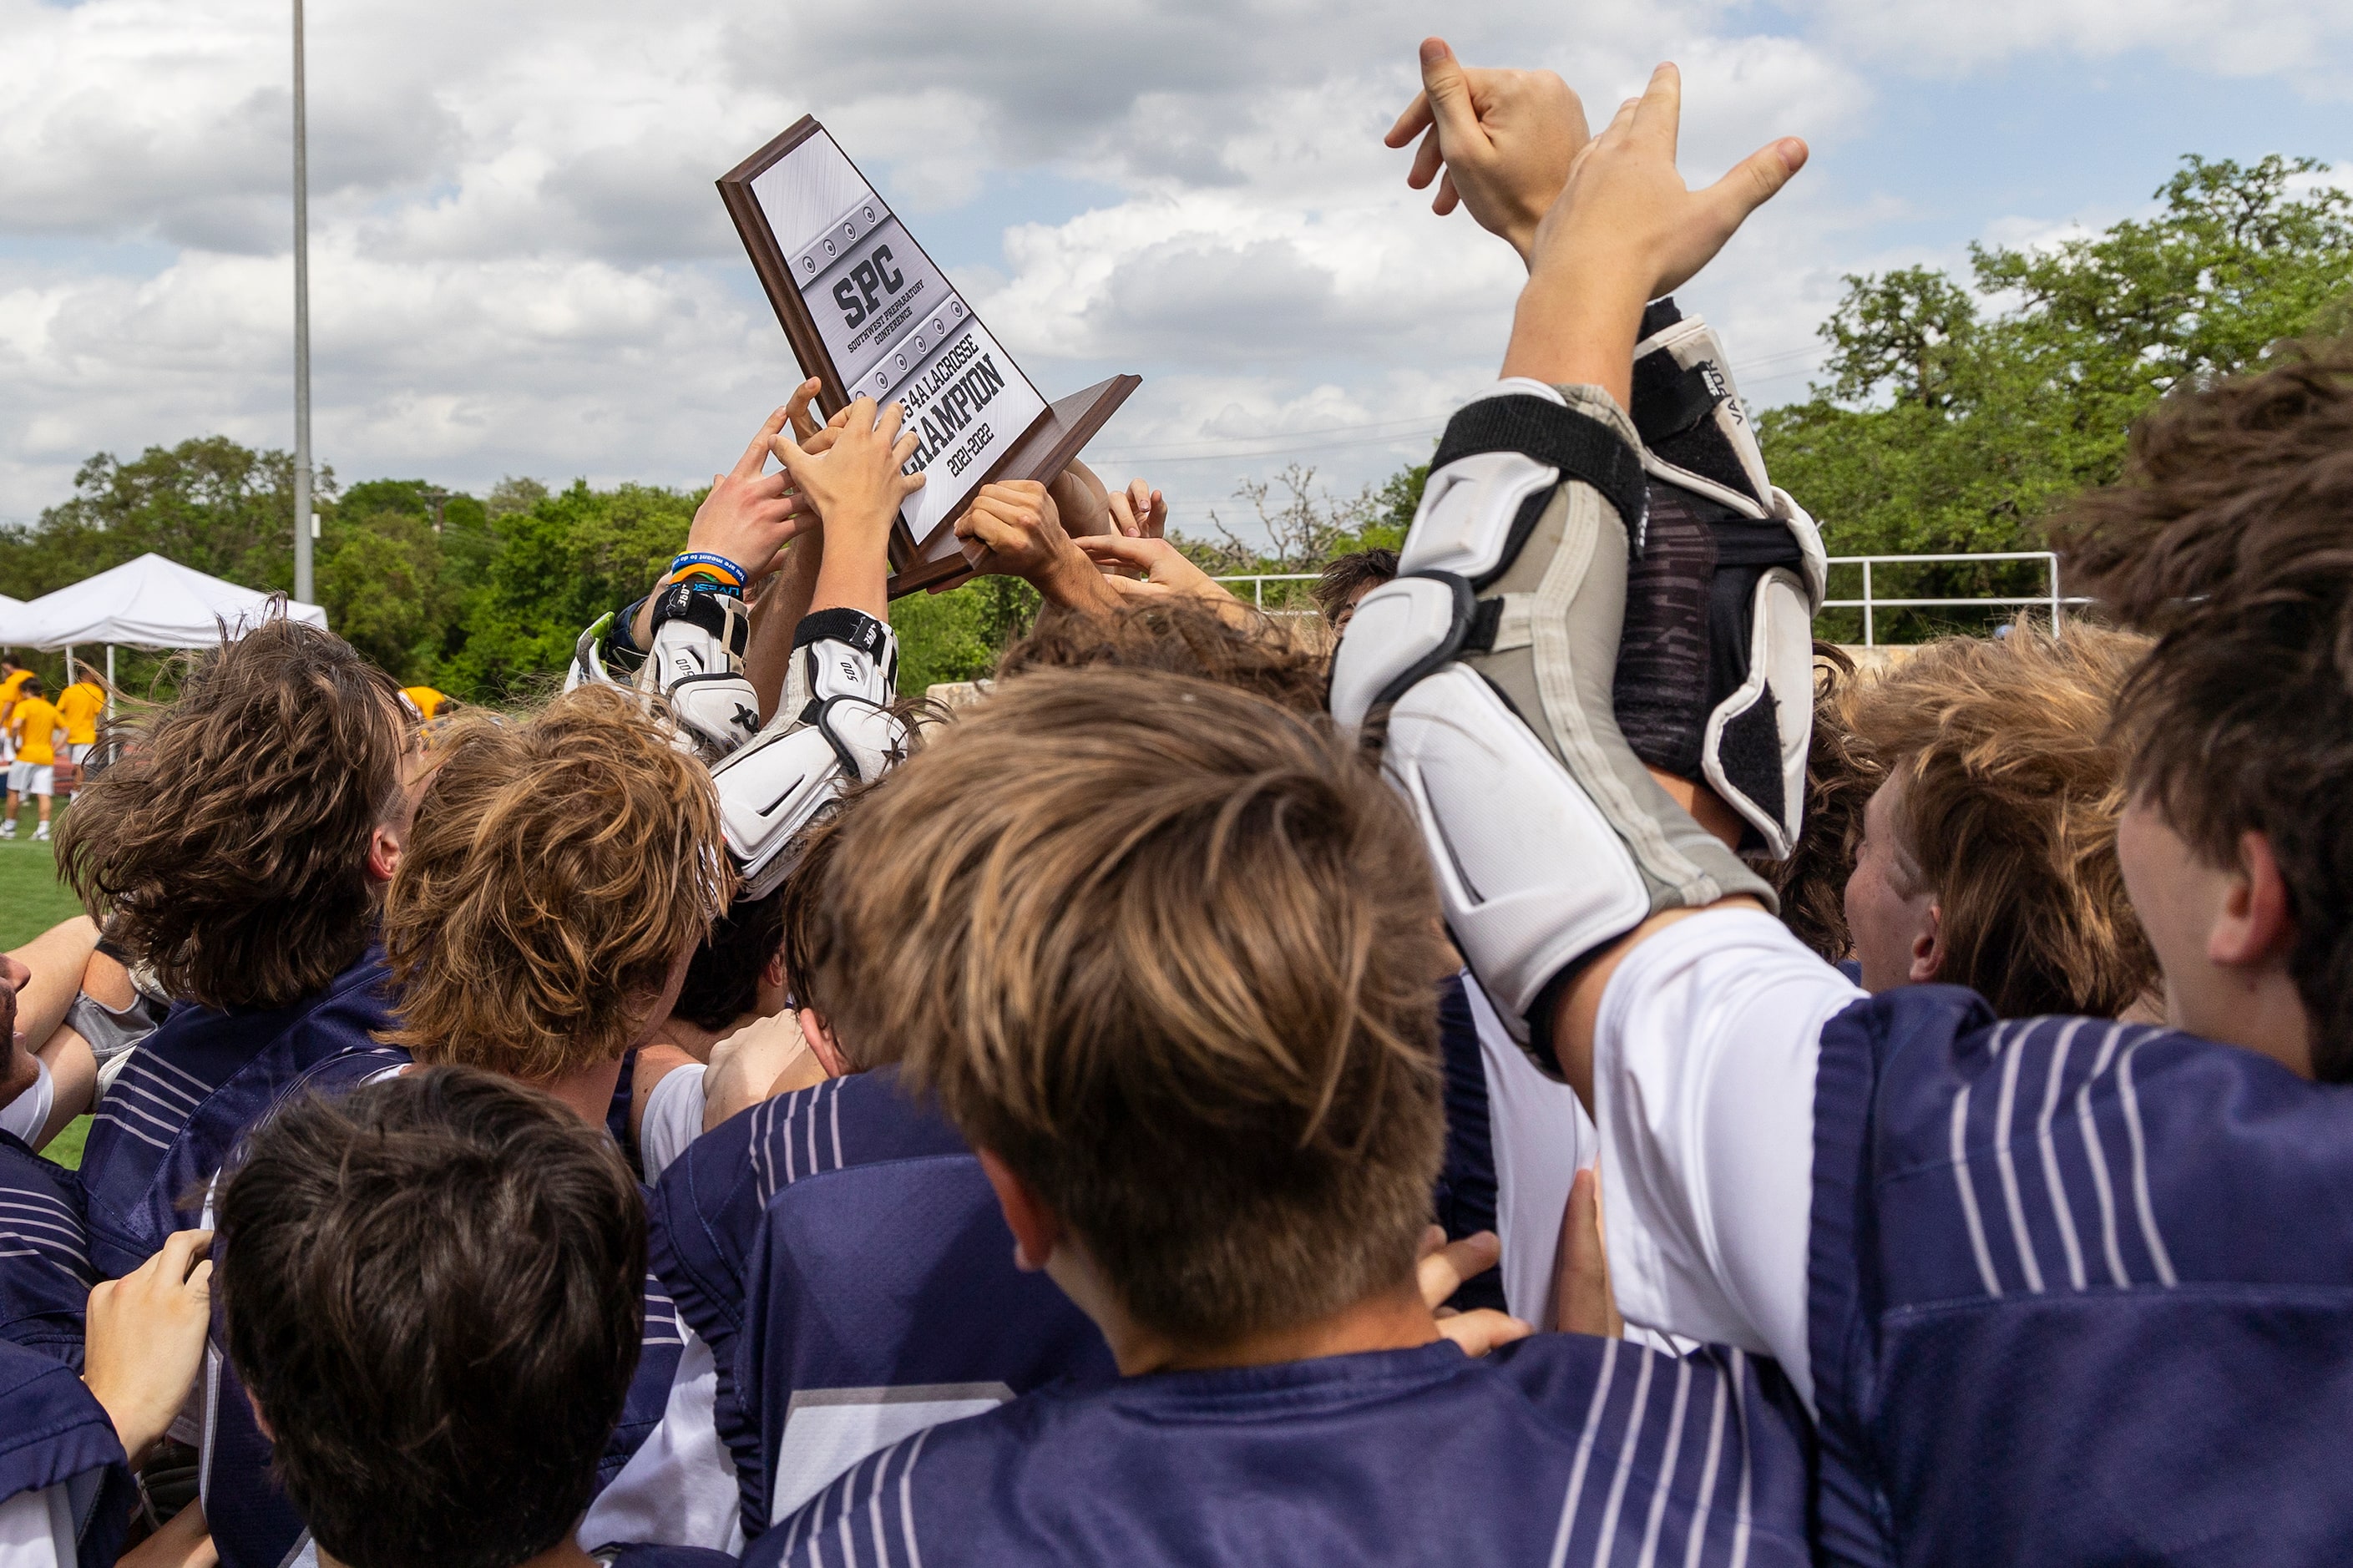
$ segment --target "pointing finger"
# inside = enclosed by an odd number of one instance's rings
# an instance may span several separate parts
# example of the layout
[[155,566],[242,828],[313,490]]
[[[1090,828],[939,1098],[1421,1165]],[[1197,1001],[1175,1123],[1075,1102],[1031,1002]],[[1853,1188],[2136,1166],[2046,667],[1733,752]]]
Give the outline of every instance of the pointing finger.
[[1418,92],[1383,138],[1386,146],[1400,149],[1432,123],[1427,92]]
[[733,476],[744,479],[753,479],[761,476],[771,449],[770,443],[785,427],[788,420],[788,408],[779,407],[768,416],[733,468]]
[[1680,72],[1671,61],[1656,68],[1636,110],[1631,130],[1633,136],[1662,151],[1671,163],[1676,155],[1681,97]]

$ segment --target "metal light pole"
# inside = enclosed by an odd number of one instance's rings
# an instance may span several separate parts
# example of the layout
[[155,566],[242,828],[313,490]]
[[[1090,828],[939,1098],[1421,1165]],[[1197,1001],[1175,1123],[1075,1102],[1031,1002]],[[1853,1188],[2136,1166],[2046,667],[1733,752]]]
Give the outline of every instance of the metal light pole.
[[312,487],[307,244],[307,182],[303,0],[292,0],[293,80],[293,154],[295,365],[294,542],[294,599],[306,603],[314,603],[312,569]]

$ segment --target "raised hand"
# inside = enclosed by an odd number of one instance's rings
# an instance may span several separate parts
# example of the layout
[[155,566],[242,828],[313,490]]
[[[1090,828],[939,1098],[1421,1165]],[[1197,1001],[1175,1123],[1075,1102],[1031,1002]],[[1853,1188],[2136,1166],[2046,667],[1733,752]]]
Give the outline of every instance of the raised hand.
[[[1067,608],[1093,611],[1116,605],[1115,593],[1065,531],[1054,495],[1036,481],[1000,481],[983,486],[954,526],[968,560],[979,573],[1017,575],[1031,583],[1048,602]],[[1115,536],[1097,533],[1096,540]]]
[[811,608],[849,607],[887,619],[888,542],[902,501],[924,485],[925,475],[902,472],[919,443],[914,434],[900,434],[905,409],[895,401],[879,409],[869,398],[858,397],[827,426],[835,433],[830,446],[819,453],[807,449],[780,429],[771,445],[806,500],[825,521],[826,544]]
[[1107,581],[1123,598],[1149,598],[1178,594],[1199,598],[1220,605],[1240,605],[1240,601],[1173,545],[1159,538],[1131,538],[1122,533],[1073,540],[1073,546],[1105,574]]
[[718,554],[743,566],[754,581],[772,571],[783,548],[814,516],[814,508],[793,487],[786,472],[764,473],[773,443],[788,424],[801,421],[819,384],[812,378],[797,388],[791,401],[770,415],[731,471],[712,476],[712,489],[697,510],[689,531],[687,550]]
[[1680,76],[1672,63],[1658,67],[1643,97],[1623,103],[1609,125],[1577,153],[1561,195],[1538,226],[1530,258],[1531,276],[1517,310],[1502,374],[1555,383],[1601,385],[1623,405],[1630,400],[1633,343],[1644,303],[1679,289],[1716,254],[1750,213],[1778,191],[1807,160],[1807,145],[1796,138],[1779,138],[1746,159],[1713,185],[1690,190],[1675,167],[1680,110]]
[[1421,137],[1407,183],[1417,191],[1439,183],[1432,210],[1442,216],[1464,205],[1482,226],[1507,240],[1527,260],[1537,226],[1566,183],[1572,162],[1588,139],[1587,121],[1578,97],[1554,72],[1464,68],[1442,38],[1430,37],[1419,47],[1424,86],[1388,132],[1385,144],[1398,149]]
[[1707,264],[1753,211],[1778,192],[1808,159],[1808,147],[1799,138],[1780,138],[1748,156],[1715,183],[1694,192],[1676,170],[1681,97],[1680,70],[1670,62],[1657,67],[1642,97],[1626,100],[1603,132],[1579,150],[1559,198],[1539,225],[1532,267],[1574,262],[1598,274],[1626,278],[1645,301],[1673,292]]
[[1132,479],[1124,490],[1110,494],[1107,503],[1116,532],[1129,539],[1160,540],[1165,535],[1168,507],[1163,492],[1150,488],[1142,479]]
[[182,1408],[200,1367],[210,1320],[211,1230],[174,1232],[153,1257],[128,1276],[99,1283],[90,1293],[86,1318],[84,1381],[108,1414],[133,1468],[142,1464]]

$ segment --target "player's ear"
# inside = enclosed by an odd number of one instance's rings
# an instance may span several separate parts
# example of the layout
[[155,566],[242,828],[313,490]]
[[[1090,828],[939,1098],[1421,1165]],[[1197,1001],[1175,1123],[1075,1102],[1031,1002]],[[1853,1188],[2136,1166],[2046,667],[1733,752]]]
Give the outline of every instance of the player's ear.
[[403,852],[402,835],[395,825],[379,824],[372,831],[367,855],[367,868],[370,879],[387,884],[396,873]]
[[1005,1217],[1016,1241],[1015,1263],[1024,1272],[1044,1269],[1066,1234],[1059,1217],[1038,1194],[991,1151],[980,1149],[975,1152],[997,1196]]
[[797,1017],[804,1037],[830,1077],[840,1078],[860,1070],[847,1060],[823,1016],[814,1008],[803,1007],[797,1010]]
[[1907,978],[1909,984],[1932,984],[1939,978],[1947,952],[1941,932],[1941,906],[1933,898],[1928,903],[1924,924],[1915,935],[1911,946],[1911,962]]
[[2266,834],[2251,829],[2241,836],[2239,865],[2232,875],[2210,931],[2208,956],[2220,966],[2245,969],[2284,959],[2295,938],[2295,925],[2283,877]]

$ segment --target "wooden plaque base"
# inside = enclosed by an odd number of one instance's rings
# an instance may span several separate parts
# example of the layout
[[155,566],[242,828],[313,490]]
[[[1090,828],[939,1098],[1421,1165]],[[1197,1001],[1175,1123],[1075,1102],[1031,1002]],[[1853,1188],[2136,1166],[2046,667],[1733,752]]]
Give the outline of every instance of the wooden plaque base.
[[[1052,482],[1142,382],[1136,374],[1119,374],[1055,402],[1010,450],[989,477],[990,480]],[[940,524],[922,544],[914,559],[892,574],[887,591],[892,598],[921,590],[939,592],[960,584],[974,574],[972,563],[961,552],[934,561],[921,557],[953,531],[953,520]]]

